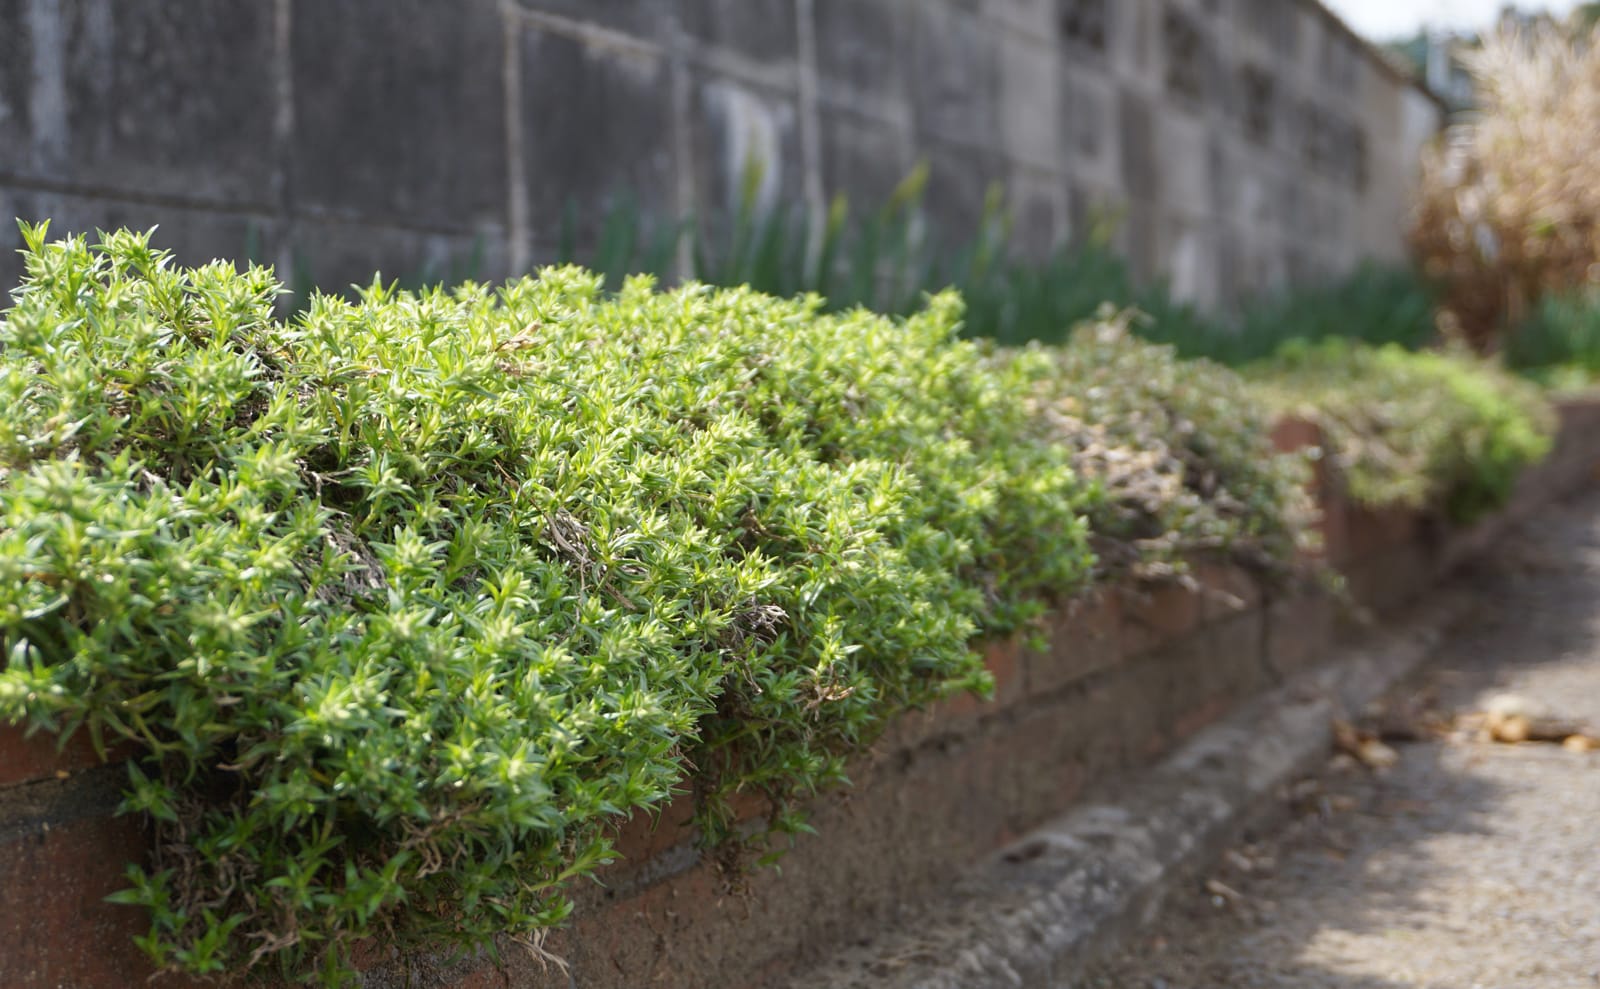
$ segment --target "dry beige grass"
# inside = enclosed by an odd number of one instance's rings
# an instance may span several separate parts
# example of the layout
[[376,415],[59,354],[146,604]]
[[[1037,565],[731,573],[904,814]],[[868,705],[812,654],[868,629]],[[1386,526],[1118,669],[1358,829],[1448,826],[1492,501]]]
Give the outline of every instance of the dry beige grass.
[[1467,58],[1478,88],[1482,113],[1451,129],[1446,139],[1425,158],[1421,191],[1413,233],[1414,246],[1426,269],[1448,285],[1450,307],[1466,337],[1481,348],[1491,344],[1499,327],[1515,324],[1543,293],[1600,281],[1600,40],[1600,28],[1575,32],[1547,22],[1525,30],[1504,30],[1486,37],[1482,48]]

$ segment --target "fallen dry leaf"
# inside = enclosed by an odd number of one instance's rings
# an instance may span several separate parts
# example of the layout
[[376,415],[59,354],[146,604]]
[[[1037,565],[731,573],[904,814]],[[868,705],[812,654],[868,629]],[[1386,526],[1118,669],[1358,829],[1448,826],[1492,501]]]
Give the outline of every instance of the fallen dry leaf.
[[1491,719],[1489,727],[1490,737],[1495,741],[1508,744],[1518,744],[1528,741],[1531,736],[1531,723],[1526,717],[1518,715]]
[[1242,873],[1248,874],[1254,872],[1255,864],[1252,860],[1236,850],[1230,850],[1224,854],[1224,860],[1229,866]]
[[1215,898],[1229,905],[1236,906],[1243,902],[1244,897],[1241,893],[1216,879],[1210,879],[1205,884],[1205,890]]
[[1347,721],[1336,719],[1333,724],[1334,743],[1337,749],[1358,758],[1362,736],[1355,726]]
[[1381,771],[1393,767],[1399,760],[1399,753],[1383,742],[1373,733],[1361,731],[1350,723],[1342,720],[1334,720],[1333,725],[1334,741],[1338,749],[1371,769]]
[[1503,694],[1493,697],[1485,707],[1483,723],[1492,740],[1510,744],[1532,741],[1562,742],[1570,736],[1585,734],[1573,721],[1556,716],[1544,705],[1525,697],[1512,694]]
[[1386,744],[1376,739],[1368,739],[1361,744],[1357,757],[1366,765],[1375,770],[1387,770],[1397,764],[1400,758],[1398,752]]
[[1333,773],[1340,774],[1345,774],[1356,770],[1361,764],[1355,757],[1345,752],[1339,752],[1328,762],[1328,770]]

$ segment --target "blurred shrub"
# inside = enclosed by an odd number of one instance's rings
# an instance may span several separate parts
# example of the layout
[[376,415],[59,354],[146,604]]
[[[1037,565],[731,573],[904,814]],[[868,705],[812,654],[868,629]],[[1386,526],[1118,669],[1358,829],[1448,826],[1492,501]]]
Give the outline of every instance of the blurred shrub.
[[1291,344],[1272,359],[1247,369],[1269,402],[1278,409],[1311,418],[1323,426],[1334,466],[1342,472],[1354,500],[1377,507],[1438,508],[1457,521],[1469,521],[1505,503],[1522,469],[1545,456],[1555,429],[1555,415],[1536,387],[1508,373],[1495,364],[1460,351],[1413,353],[1395,345],[1376,347],[1333,338],[1316,344]]
[[1171,347],[1146,342],[1130,334],[1133,313],[1110,314],[1079,329],[1065,347],[1036,350],[1049,362],[1049,374],[1039,380],[1031,397],[1048,435],[1072,451],[1074,470],[1100,487],[1104,497],[1089,508],[1090,527],[1102,576],[1128,571],[1140,577],[1170,577],[1199,555],[1220,555],[1264,569],[1282,569],[1295,556],[1313,518],[1304,461],[1277,454],[1270,439],[1273,414],[1237,373],[1207,360],[1180,360]]

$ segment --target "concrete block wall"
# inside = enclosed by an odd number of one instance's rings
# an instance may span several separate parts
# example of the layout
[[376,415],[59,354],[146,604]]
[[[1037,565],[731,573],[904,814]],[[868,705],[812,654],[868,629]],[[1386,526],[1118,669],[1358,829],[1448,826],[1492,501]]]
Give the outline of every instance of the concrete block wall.
[[[1312,0],[455,0],[0,0],[0,215],[55,219],[58,231],[157,224],[185,262],[249,256],[276,263],[285,280],[336,287],[386,277],[502,277],[555,255],[569,202],[577,211],[580,239],[593,239],[602,211],[627,197],[654,218],[714,217],[736,204],[748,162],[763,162],[758,201],[821,212],[836,193],[873,209],[920,160],[931,167],[926,205],[932,227],[954,240],[971,233],[991,183],[1005,186],[1022,248],[1041,253],[1108,211],[1121,217],[1120,243],[1142,275],[1168,277],[1181,295],[1208,306],[1401,251],[1401,225],[1419,146],[1439,124],[1439,110]],[[16,281],[18,237],[0,227],[0,285]]]

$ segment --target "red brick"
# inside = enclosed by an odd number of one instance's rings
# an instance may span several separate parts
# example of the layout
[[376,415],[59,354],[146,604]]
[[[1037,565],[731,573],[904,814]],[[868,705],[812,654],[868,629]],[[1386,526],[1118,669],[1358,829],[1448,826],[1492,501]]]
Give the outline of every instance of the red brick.
[[1202,607],[1200,591],[1175,583],[1162,583],[1122,589],[1121,594],[1121,612],[1123,617],[1121,636],[1124,657],[1142,654],[1189,633],[1201,625]]
[[1318,496],[1319,516],[1316,527],[1321,543],[1316,556],[1337,568],[1341,568],[1353,559],[1350,544],[1351,514],[1354,508],[1342,491],[1334,485],[1323,487]]
[[1063,606],[1049,623],[1047,648],[1042,652],[1028,649],[1022,656],[1027,692],[1031,695],[1047,694],[1119,663],[1123,656],[1121,632],[1122,616],[1119,594],[1102,591],[1075,600]]
[[1208,627],[1206,631],[1209,673],[1217,691],[1234,698],[1249,696],[1271,685],[1274,679],[1265,663],[1266,630],[1265,613],[1261,608],[1239,613]]
[[486,965],[470,972],[456,980],[451,982],[450,989],[509,989],[513,984],[510,972],[494,965]]
[[1172,726],[1170,744],[1177,744],[1191,737],[1223,716],[1231,706],[1229,699],[1217,697],[1209,699],[1199,704],[1176,720]]
[[1287,679],[1313,668],[1331,652],[1334,630],[1335,602],[1328,594],[1308,592],[1273,602],[1266,611],[1266,666],[1278,678]]
[[1271,440],[1276,450],[1282,453],[1295,453],[1304,450],[1320,448],[1324,441],[1321,428],[1317,423],[1300,417],[1289,416],[1279,419],[1273,426],[1271,432]]
[[1137,751],[1144,762],[1153,762],[1166,754],[1199,731],[1213,723],[1226,713],[1237,698],[1224,695],[1211,695],[1193,699],[1171,714],[1169,718],[1155,725],[1145,736],[1143,744]]
[[613,847],[625,863],[638,864],[672,848],[694,840],[697,831],[692,825],[695,809],[692,794],[680,794],[657,812],[637,811],[619,826]]
[[985,646],[983,652],[985,667],[994,679],[995,687],[992,706],[1006,706],[1020,698],[1024,692],[1022,644],[1019,639],[1011,638],[1003,641],[991,643]]
[[[102,761],[95,752],[87,731],[76,731],[62,747],[57,736],[44,730],[25,738],[23,727],[0,724],[0,788],[40,780],[65,778],[75,773],[101,765]],[[107,761],[125,761],[132,753],[131,745],[113,745],[107,754]]]
[[910,712],[888,733],[895,747],[913,748],[933,737],[967,732],[983,718],[1021,698],[1025,687],[1021,641],[1015,638],[981,645],[985,667],[994,679],[995,687],[993,698],[986,700],[971,692],[963,692],[931,705],[925,712]]
[[[1327,559],[1341,561],[1345,543],[1345,503],[1338,478],[1334,476],[1327,458],[1319,455],[1314,457],[1307,490],[1319,515],[1314,525],[1319,544],[1301,554],[1307,560]],[[1275,448],[1283,454],[1323,450],[1327,442],[1319,424],[1297,417],[1285,417],[1274,424],[1271,436]]]
[[147,919],[140,909],[105,903],[105,896],[125,887],[125,864],[143,854],[144,842],[141,830],[132,820],[89,818],[37,829],[0,843],[0,944],[0,985],[10,989],[125,989],[148,986],[152,989],[178,989],[198,985],[196,981],[167,976],[151,979],[151,967],[130,938],[148,929]]
[[926,727],[937,733],[941,733],[947,729],[953,729],[957,722],[975,722],[989,703],[972,692],[962,692],[930,706],[927,711]]
[[1353,563],[1345,570],[1346,586],[1350,596],[1356,603],[1380,615],[1406,605],[1433,586],[1437,575],[1434,555],[1419,542],[1396,543],[1388,552],[1375,555]]
[[1239,566],[1222,563],[1207,562],[1197,564],[1194,569],[1194,575],[1199,585],[1203,620],[1208,624],[1261,606],[1263,595],[1261,585],[1253,575]]
[[772,811],[771,805],[767,797],[757,790],[741,790],[729,795],[728,802],[736,821],[746,823],[766,818]]
[[878,758],[914,750],[937,735],[943,726],[934,709],[906,711],[891,722],[872,749],[873,754]]
[[[570,954],[589,971],[610,976],[622,971],[638,976],[636,984],[643,986],[657,983],[682,984],[682,974],[663,967],[673,965],[674,955],[664,950],[666,942],[676,942],[679,950],[695,954],[706,951],[706,945],[716,945],[719,952],[734,947],[725,940],[730,927],[749,911],[752,904],[729,896],[716,865],[705,863],[666,882],[648,887],[631,896],[594,904],[591,910],[574,915]],[[569,983],[558,977],[517,984],[563,986]]]
[[1416,510],[1395,508],[1378,510],[1358,507],[1348,513],[1348,533],[1349,561],[1364,561],[1390,553],[1400,546],[1416,542],[1419,536],[1420,515]]

